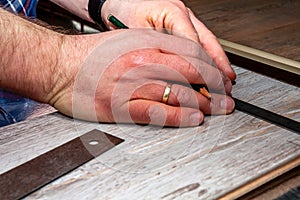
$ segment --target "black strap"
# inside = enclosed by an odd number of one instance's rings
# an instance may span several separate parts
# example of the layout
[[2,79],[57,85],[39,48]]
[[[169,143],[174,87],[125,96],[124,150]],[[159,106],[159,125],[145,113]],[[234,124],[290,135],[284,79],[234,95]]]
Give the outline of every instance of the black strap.
[[88,7],[88,11],[90,16],[93,20],[96,23],[100,26],[101,30],[102,31],[106,31],[108,30],[102,19],[101,15],[101,11],[102,7],[106,0],[89,0]]

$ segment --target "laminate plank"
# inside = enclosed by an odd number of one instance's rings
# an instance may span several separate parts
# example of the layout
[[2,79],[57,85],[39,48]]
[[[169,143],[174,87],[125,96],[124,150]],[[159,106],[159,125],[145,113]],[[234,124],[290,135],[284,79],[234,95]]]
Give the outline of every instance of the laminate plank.
[[250,1],[244,0],[237,1],[227,0],[210,1],[204,0],[184,0],[185,3],[194,11],[196,16],[210,29],[220,38],[267,52],[288,58],[292,60],[300,61],[300,55],[295,52],[300,52],[300,33],[299,29],[300,17],[300,2],[296,0],[280,0],[264,1],[254,0]]
[[234,66],[234,70],[236,71],[237,75],[237,79],[236,84],[233,88],[232,95],[237,98],[252,104],[271,111],[289,118],[300,122],[300,88],[295,86],[290,85],[268,77],[260,75],[256,73]]
[[287,199],[285,200],[294,199],[292,194],[296,195],[300,194],[299,188],[300,190],[300,166],[284,174],[264,185],[239,198],[238,200],[257,200],[276,199],[276,200],[283,199]]
[[286,57],[291,56],[292,58],[296,58],[299,56],[300,40],[300,15],[299,17],[299,21],[290,24],[279,28],[276,28],[253,34],[250,34],[243,38],[239,38],[239,42],[247,46],[251,46],[264,51],[271,52],[276,55],[281,55],[282,57]]
[[[126,140],[114,148],[27,197],[27,199],[162,199],[213,199],[225,196],[231,192],[237,191],[237,197],[271,179],[266,175],[274,171],[279,171],[277,175],[290,168],[291,163],[300,164],[300,136],[236,110],[232,115],[224,116],[207,116],[203,125],[191,128],[163,128],[152,126],[144,126],[121,124],[103,124],[74,120],[56,113],[43,116],[9,126],[0,128],[0,174],[91,130],[98,129]],[[239,90],[240,96],[251,101],[260,102],[280,110],[279,102],[268,99],[277,96],[271,92],[267,94],[267,99],[252,97],[270,90],[275,91],[280,82],[271,83],[271,88],[266,87],[270,81],[261,76],[235,67],[239,78],[234,90]],[[262,86],[250,91],[251,97],[242,92],[253,84],[253,88],[258,84]],[[293,89],[288,85],[279,86],[279,88],[287,89],[289,95],[293,96]],[[298,118],[299,110],[294,111],[295,115],[284,110],[289,116]],[[246,185],[243,190],[238,189]]]
[[[144,127],[128,125],[107,125],[74,121],[56,114],[34,119],[32,123],[23,122],[23,132],[31,134],[14,137],[11,141],[1,145],[0,149],[1,155],[1,167],[2,172],[29,159],[73,138],[77,135],[92,129],[96,128],[125,139],[124,143],[49,185],[28,197],[28,199],[64,199],[85,198],[118,199],[123,198],[138,199],[142,198],[149,199],[197,198],[201,190],[200,199],[217,198],[267,172],[298,157],[300,153],[300,147],[290,142],[297,140],[299,136],[239,112],[235,112],[232,116],[220,117],[214,117],[210,119],[202,126],[196,128],[178,129],[151,127]],[[15,132],[13,126],[0,130],[9,135]],[[44,128],[43,135],[36,127]],[[47,120],[48,126],[43,126]],[[195,188],[189,192],[188,188]],[[182,188],[181,192],[177,192]]]

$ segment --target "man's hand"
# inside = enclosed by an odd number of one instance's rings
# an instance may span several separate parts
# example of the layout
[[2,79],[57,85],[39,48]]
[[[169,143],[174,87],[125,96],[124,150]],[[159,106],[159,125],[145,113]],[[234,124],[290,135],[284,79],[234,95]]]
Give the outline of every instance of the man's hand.
[[109,29],[113,30],[117,28],[107,20],[107,17],[110,13],[114,15],[126,24],[129,28],[151,28],[162,32],[166,31],[171,34],[185,37],[201,44],[206,51],[211,57],[216,65],[230,80],[234,80],[236,76],[231,67],[228,59],[219,43],[213,33],[206,28],[204,24],[199,21],[194,15],[191,10],[186,7],[182,1],[176,0],[131,0],[127,1],[119,0],[106,0],[102,8],[102,18]]
[[[0,63],[0,88],[26,96],[38,101],[51,104],[62,113],[77,118],[94,121],[107,122],[125,122],[174,126],[195,126],[203,122],[203,114],[226,114],[232,112],[234,105],[233,99],[225,95],[231,92],[231,82],[216,68],[210,65],[211,60],[199,44],[187,39],[150,30],[142,30],[134,29],[114,31],[90,35],[62,35],[31,23],[5,11],[0,8],[0,30],[1,34],[0,43],[5,44],[0,47],[1,58]],[[197,84],[206,85],[212,93],[212,99],[208,99],[204,96],[190,88],[190,84]],[[167,103],[162,103],[162,98],[166,87],[168,83],[173,83]]]
[[[65,36],[61,57],[62,64],[56,83],[53,87],[51,95],[47,101],[60,111],[73,117],[92,121],[138,123],[171,126],[195,126],[202,123],[204,114],[226,114],[232,112],[235,102],[225,94],[231,92],[231,82],[216,68],[210,65],[210,59],[199,44],[185,38],[160,33],[155,31],[135,29],[131,30],[123,30],[92,35]],[[199,84],[206,85],[211,91],[215,91],[211,100],[191,88],[189,84]],[[166,104],[161,102],[164,91],[168,83],[173,83],[170,96]]]

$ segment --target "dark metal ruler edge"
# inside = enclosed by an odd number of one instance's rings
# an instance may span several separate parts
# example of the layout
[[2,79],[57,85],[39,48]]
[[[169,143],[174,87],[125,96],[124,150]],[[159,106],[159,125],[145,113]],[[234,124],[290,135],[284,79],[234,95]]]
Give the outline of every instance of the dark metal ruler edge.
[[300,122],[288,118],[278,114],[262,108],[246,102],[238,99],[237,98],[233,98],[235,102],[235,109],[263,120],[269,122],[282,128],[284,128],[297,134],[300,135]]
[[20,199],[25,197],[57,179],[81,166],[96,157],[109,150],[115,146],[123,142],[124,140],[99,130],[95,129],[87,133],[55,148],[28,161],[0,175],[0,199],[10,200],[11,199]]

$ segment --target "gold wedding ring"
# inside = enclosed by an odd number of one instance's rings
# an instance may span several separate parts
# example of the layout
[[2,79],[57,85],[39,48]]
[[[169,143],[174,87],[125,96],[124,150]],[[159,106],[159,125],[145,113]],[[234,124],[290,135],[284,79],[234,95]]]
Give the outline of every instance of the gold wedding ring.
[[171,92],[171,90],[172,84],[170,83],[168,83],[163,94],[162,100],[162,104],[163,103],[167,104],[168,99]]

